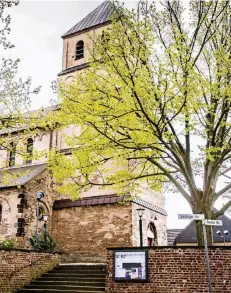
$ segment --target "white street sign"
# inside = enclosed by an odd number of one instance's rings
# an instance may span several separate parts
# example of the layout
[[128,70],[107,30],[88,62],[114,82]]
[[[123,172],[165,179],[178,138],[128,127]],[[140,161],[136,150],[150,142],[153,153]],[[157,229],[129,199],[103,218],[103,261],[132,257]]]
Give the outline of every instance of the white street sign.
[[204,214],[178,214],[178,219],[183,219],[198,220],[204,220]]
[[212,220],[206,219],[205,221],[205,225],[216,226],[222,226],[222,221],[220,220]]
[[205,219],[204,214],[193,214],[193,219],[196,220],[204,220]]

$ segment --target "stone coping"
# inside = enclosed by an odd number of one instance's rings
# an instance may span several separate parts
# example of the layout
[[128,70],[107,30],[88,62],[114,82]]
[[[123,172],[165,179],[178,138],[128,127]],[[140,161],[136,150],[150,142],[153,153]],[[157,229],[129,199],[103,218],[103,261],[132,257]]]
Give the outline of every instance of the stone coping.
[[93,266],[104,266],[106,265],[106,261],[105,263],[95,263],[97,262],[91,263],[86,263],[80,262],[78,263],[60,263],[59,266],[65,266],[63,267],[68,266],[90,266],[88,267]]
[[[193,249],[197,250],[200,249],[204,249],[204,246],[158,246],[152,247],[145,246],[141,247],[114,247],[108,248],[106,249],[110,251],[121,250],[141,250],[143,249],[148,250],[146,249],[150,250],[167,249],[175,249],[173,250],[182,249]],[[221,249],[222,250],[231,250],[231,246],[209,246],[207,247],[211,250]]]
[[33,250],[28,249],[12,248],[0,248],[0,251],[15,251],[31,253],[41,253],[56,254],[66,254],[65,252],[55,251],[49,251]]

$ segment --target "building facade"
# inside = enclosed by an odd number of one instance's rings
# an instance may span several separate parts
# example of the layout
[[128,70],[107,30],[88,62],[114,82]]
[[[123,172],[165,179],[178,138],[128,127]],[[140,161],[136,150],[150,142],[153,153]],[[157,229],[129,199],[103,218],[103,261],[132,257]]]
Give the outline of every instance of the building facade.
[[[0,180],[0,241],[10,237],[17,237],[27,245],[29,237],[35,233],[36,211],[36,195],[37,191],[44,191],[45,197],[39,203],[39,233],[42,233],[43,221],[43,214],[49,215],[48,223],[49,231],[61,249],[72,253],[77,252],[89,253],[102,255],[106,253],[106,247],[119,246],[140,246],[139,221],[137,209],[142,208],[144,213],[142,218],[143,244],[146,246],[167,245],[166,214],[164,207],[165,203],[163,194],[151,191],[147,186],[142,187],[139,196],[130,202],[126,202],[126,197],[119,197],[110,190],[94,188],[83,194],[81,199],[73,201],[68,197],[56,192],[52,178],[46,167],[49,151],[53,147],[68,154],[68,146],[65,142],[65,136],[73,133],[75,129],[71,126],[63,130],[44,132],[28,138],[25,148],[29,155],[26,161],[13,148],[8,153],[4,150],[0,150],[0,162],[3,168],[7,164],[7,170],[15,176],[8,181]],[[63,61],[62,70],[58,75],[61,81],[68,82],[80,71],[88,66],[89,51],[87,50],[90,36],[94,37],[95,34],[99,34],[110,25],[110,18],[112,7],[111,2],[107,0],[62,36],[63,40]],[[44,156],[36,159],[32,156],[35,150],[44,151]],[[53,111],[59,110],[53,107]]]

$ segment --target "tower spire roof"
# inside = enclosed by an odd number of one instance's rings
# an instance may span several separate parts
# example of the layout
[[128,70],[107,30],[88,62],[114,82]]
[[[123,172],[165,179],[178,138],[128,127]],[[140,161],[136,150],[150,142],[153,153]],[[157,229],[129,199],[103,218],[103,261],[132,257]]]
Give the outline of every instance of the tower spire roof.
[[83,19],[74,26],[69,30],[62,36],[64,38],[68,36],[76,33],[89,28],[102,24],[110,20],[110,17],[112,13],[113,4],[112,3],[110,0],[106,0],[100,5],[90,13]]

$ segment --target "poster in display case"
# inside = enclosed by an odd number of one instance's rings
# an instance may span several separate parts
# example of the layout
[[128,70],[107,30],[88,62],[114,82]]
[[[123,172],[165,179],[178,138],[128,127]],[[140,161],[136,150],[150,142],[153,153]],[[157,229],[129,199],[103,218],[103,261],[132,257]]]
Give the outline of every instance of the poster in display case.
[[146,250],[119,250],[114,252],[114,276],[115,280],[123,281],[127,281],[144,282],[148,280],[148,251]]

